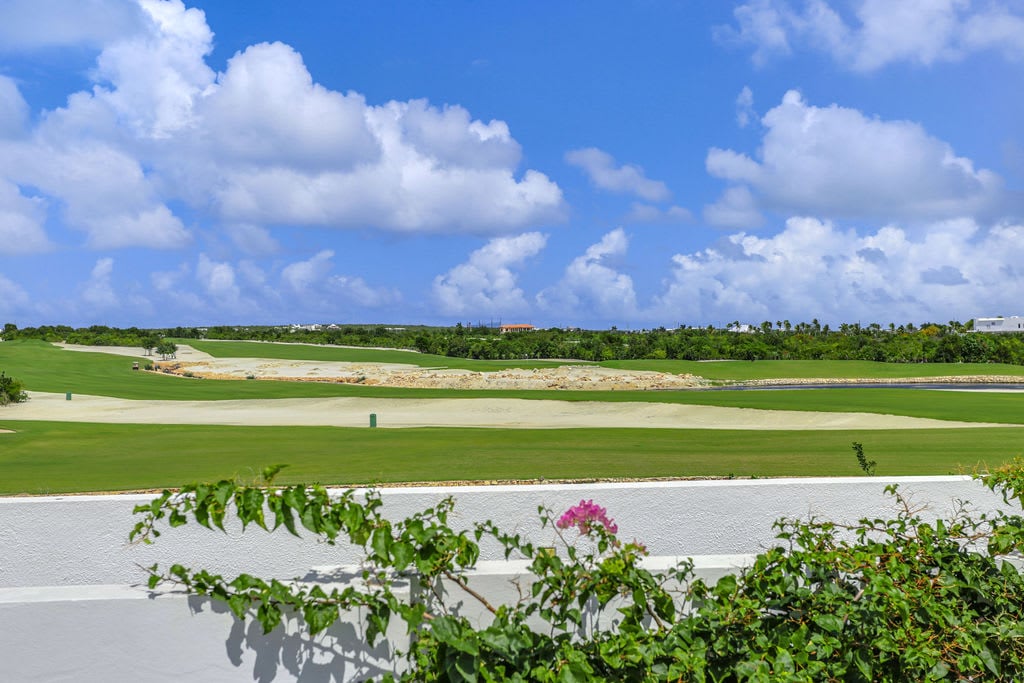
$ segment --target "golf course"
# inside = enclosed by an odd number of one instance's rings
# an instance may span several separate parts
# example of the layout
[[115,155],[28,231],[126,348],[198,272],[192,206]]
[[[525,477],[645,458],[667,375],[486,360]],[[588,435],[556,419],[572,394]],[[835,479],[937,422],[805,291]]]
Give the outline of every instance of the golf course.
[[[146,356],[141,348],[65,348],[34,339],[0,342],[0,370],[23,381],[31,400],[0,408],[0,495],[144,490],[225,477],[253,480],[266,465],[286,463],[278,481],[343,485],[424,482],[489,482],[704,477],[836,476],[865,474],[850,446],[859,442],[880,475],[950,474],[996,465],[1021,455],[1024,436],[1024,395],[1004,388],[948,390],[964,379],[1024,382],[1024,367],[998,364],[892,364],[861,361],[760,361],[705,362],[670,360],[605,361],[478,361],[395,350],[274,343],[182,340],[176,359]],[[942,380],[942,389],[915,386],[717,390],[748,382],[900,381]],[[133,363],[156,364],[156,371],[132,370]]]

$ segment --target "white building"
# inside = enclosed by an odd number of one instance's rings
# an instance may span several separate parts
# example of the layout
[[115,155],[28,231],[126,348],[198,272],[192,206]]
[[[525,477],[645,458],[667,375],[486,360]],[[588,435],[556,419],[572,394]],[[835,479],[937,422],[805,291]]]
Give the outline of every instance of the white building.
[[1020,316],[1011,316],[1009,317],[999,317],[975,318],[974,323],[974,330],[982,332],[1024,332],[1024,317]]

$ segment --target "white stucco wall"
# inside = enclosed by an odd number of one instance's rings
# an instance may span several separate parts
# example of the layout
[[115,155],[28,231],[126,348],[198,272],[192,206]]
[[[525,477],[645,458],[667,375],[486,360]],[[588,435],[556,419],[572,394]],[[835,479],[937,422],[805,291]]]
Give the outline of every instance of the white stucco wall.
[[[219,683],[257,681],[362,681],[396,669],[396,649],[408,648],[408,637],[400,620],[392,623],[387,638],[368,648],[358,614],[348,622],[341,621],[317,637],[309,637],[294,618],[266,635],[255,621],[238,622],[222,603],[169,591],[119,585],[91,585],[35,588],[0,588],[0,680],[27,683],[70,681],[77,683]],[[526,562],[487,561],[468,577],[471,586],[495,604],[514,601],[519,596],[512,580],[522,580],[527,588]],[[696,573],[711,582],[751,561],[751,556],[700,557]],[[487,611],[450,582],[446,587],[456,611],[482,624],[490,620]],[[648,558],[652,569],[666,569],[675,562],[668,558]],[[408,591],[398,591],[398,597],[408,596]]]
[[[30,498],[0,498],[0,661],[5,663],[0,679],[23,681],[298,681],[361,681],[391,660],[389,650],[367,651],[351,625],[339,624],[328,635],[311,640],[291,627],[263,636],[256,625],[241,626],[218,604],[132,586],[145,578],[137,565],[181,563],[229,574],[244,571],[283,578],[322,576],[322,568],[356,563],[359,559],[347,546],[331,547],[280,532],[270,536],[257,528],[243,535],[212,532],[193,524],[168,531],[152,546],[127,546],[132,507],[153,497],[128,495]],[[384,509],[397,518],[428,507],[449,494],[456,498],[456,513],[449,521],[458,528],[488,518],[548,545],[552,533],[540,531],[535,509],[543,504],[557,513],[585,498],[604,506],[619,525],[620,538],[643,540],[653,556],[650,561],[664,565],[683,557],[696,557],[702,575],[712,578],[733,570],[773,542],[772,524],[777,518],[814,516],[841,521],[893,515],[894,505],[882,488],[895,482],[932,516],[946,516],[957,500],[970,500],[979,511],[1003,506],[1001,499],[967,477],[866,478],[862,477],[608,484],[384,489]],[[500,562],[496,547],[484,546],[480,571],[472,580],[499,595],[523,568]],[[402,634],[392,634],[392,646],[401,644]]]
[[974,330],[980,332],[1024,332],[1024,317],[1018,316],[1010,316],[1008,317],[982,318],[975,318],[974,323]]
[[[839,521],[886,514],[893,509],[892,499],[882,493],[886,483],[897,483],[940,515],[946,513],[954,499],[970,500],[985,508],[1000,504],[1001,500],[967,477],[802,478],[728,481],[724,480],[519,486],[419,487],[382,490],[385,511],[398,518],[430,506],[451,494],[457,501],[451,524],[470,528],[474,522],[492,519],[508,530],[517,530],[542,543],[554,537],[541,534],[535,510],[543,504],[558,513],[585,498],[604,506],[619,525],[619,537],[644,541],[653,556],[755,553],[772,543],[772,521],[784,516],[805,517],[810,513]],[[134,522],[131,508],[154,497],[147,495],[0,498],[0,587],[134,583],[143,576],[136,565],[181,562],[225,572],[254,571],[281,578],[302,577],[312,566],[352,564],[360,559],[348,546],[328,547],[309,538],[297,539],[282,531],[269,535],[255,528],[243,535],[212,532],[193,523],[167,532],[152,546],[128,546],[127,535]],[[499,559],[496,547],[483,546],[481,559]]]

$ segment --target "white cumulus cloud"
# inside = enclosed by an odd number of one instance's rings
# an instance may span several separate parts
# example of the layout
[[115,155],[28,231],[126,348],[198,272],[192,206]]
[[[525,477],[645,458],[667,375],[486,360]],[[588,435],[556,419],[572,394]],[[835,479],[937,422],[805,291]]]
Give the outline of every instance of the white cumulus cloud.
[[858,72],[870,72],[894,63],[903,62],[922,65],[958,61],[975,52],[994,51],[1010,61],[1024,59],[1024,11],[1019,3],[1008,3],[995,0],[852,0],[831,3],[824,0],[753,0],[739,4],[734,11],[735,26],[717,26],[713,35],[723,43],[753,46],[753,62],[761,66],[773,57],[790,54],[795,47],[805,47],[827,53],[840,64]]
[[763,224],[764,218],[759,209],[755,198],[747,186],[740,185],[727,188],[715,203],[705,206],[703,214],[705,220],[712,225],[723,228],[734,229],[750,229],[758,227]]
[[292,296],[295,303],[307,309],[340,314],[353,307],[369,309],[392,303],[400,299],[400,294],[393,289],[382,287],[371,287],[362,277],[333,274],[333,263],[334,251],[322,250],[309,259],[292,263],[282,269],[280,279]]
[[750,322],[784,319],[804,321],[814,318],[839,322],[919,322],[926,320],[968,319],[987,314],[1012,314],[1024,299],[1024,270],[1020,265],[1024,256],[1024,225],[1002,223],[985,229],[969,218],[932,223],[925,231],[910,231],[895,225],[860,232],[817,219],[790,217],[782,231],[768,238],[739,232],[704,250],[673,256],[673,271],[665,290],[651,305],[651,317],[693,322],[740,319]]
[[105,257],[98,260],[91,272],[90,279],[83,285],[81,297],[84,302],[95,309],[114,309],[120,302],[114,290],[111,280],[114,262],[111,257]]
[[141,138],[167,138],[176,132],[190,128],[195,122],[194,107],[198,99],[213,82],[215,75],[203,60],[213,49],[213,34],[206,23],[204,12],[195,8],[188,9],[178,0],[138,0],[147,18],[147,30],[108,44],[99,55],[93,77],[98,82],[93,95],[117,114],[120,126],[127,128],[127,132]]
[[46,210],[44,203],[41,199],[23,196],[17,187],[0,179],[0,254],[20,254],[46,251],[52,247],[43,226]]
[[314,82],[301,57],[293,48],[281,43],[262,43],[248,48],[229,60],[227,69],[203,95],[201,102],[201,121],[196,122],[205,138],[203,152],[223,163],[225,158],[239,165],[282,165],[309,172],[325,170],[348,171],[360,164],[375,161],[379,156],[380,150],[365,118],[367,106],[363,97],[356,93],[345,94],[330,90]]
[[748,86],[744,86],[736,98],[736,114],[737,124],[740,128],[744,128],[757,118],[756,112],[753,106],[754,101],[752,89]]
[[315,284],[325,280],[333,266],[332,261],[334,254],[333,250],[322,250],[308,260],[293,263],[283,268],[281,275],[282,282],[295,292],[304,292]]
[[68,46],[99,46],[139,29],[145,20],[139,6],[135,3],[122,0],[5,0],[0,5],[0,51],[15,51]]
[[229,262],[217,261],[210,258],[205,254],[200,254],[195,271],[195,277],[204,293],[216,304],[223,307],[228,306],[241,306],[241,290],[236,282],[235,269]]
[[591,147],[569,151],[565,156],[567,163],[582,169],[596,187],[614,192],[632,194],[649,201],[668,201],[672,194],[663,182],[647,178],[642,168],[631,164],[617,165],[614,158],[609,154],[599,149]]
[[631,318],[637,315],[637,302],[632,278],[616,269],[617,262],[628,252],[629,239],[621,227],[603,235],[601,240],[587,248],[584,254],[574,259],[568,266],[560,282],[553,287],[547,288],[537,295],[537,301],[541,308],[554,313],[577,313],[583,310],[603,319]]
[[[335,91],[317,83],[298,52],[283,43],[259,43],[237,53],[218,74],[207,64],[214,38],[204,13],[177,0],[17,2],[26,36],[19,49],[50,45],[91,45],[98,48],[91,89],[69,94],[66,105],[32,118],[12,80],[0,76],[0,182],[33,187],[68,226],[83,231],[87,245],[99,249],[139,246],[181,249],[193,237],[173,208],[181,200],[195,212],[196,220],[217,226],[247,254],[267,254],[279,248],[269,230],[276,225],[498,235],[564,219],[564,204],[560,187],[538,170],[519,168],[522,151],[503,120],[479,121],[460,105],[435,106],[421,99],[370,104],[360,93]],[[125,21],[111,21],[101,30],[84,17],[77,32],[63,26],[61,12],[80,18],[86,5],[107,18],[121,6],[129,7]],[[0,37],[14,14],[6,6],[0,10]]]
[[29,108],[27,103],[22,96],[15,81],[8,77],[0,75],[0,138],[9,137],[19,137],[24,134],[28,118]]
[[258,225],[248,224],[233,224],[229,223],[223,227],[227,235],[238,249],[248,255],[266,255],[275,253],[280,249],[280,245],[267,228]]
[[673,205],[663,209],[657,206],[640,202],[634,202],[624,219],[628,222],[641,223],[687,223],[693,220],[693,216],[689,210],[683,207]]
[[714,224],[735,228],[754,216],[757,209],[770,209],[784,213],[823,215],[831,217],[925,219],[985,214],[999,206],[1003,188],[1001,177],[989,170],[975,168],[971,160],[956,155],[949,144],[929,135],[919,124],[907,121],[889,121],[869,117],[857,110],[838,106],[818,107],[806,103],[797,91],[788,91],[779,105],[768,112],[762,119],[764,134],[756,159],[736,151],[711,148],[705,162],[710,174],[735,184],[718,202],[705,210],[705,219]]
[[31,299],[27,291],[15,282],[0,274],[0,314],[6,315],[10,315],[23,312],[28,310],[31,303]]
[[451,315],[468,314],[483,316],[500,316],[526,311],[528,307],[523,292],[517,285],[514,269],[542,251],[546,244],[547,236],[537,232],[529,232],[517,236],[494,238],[483,247],[471,253],[467,261],[436,277],[433,284],[433,295],[443,313]]

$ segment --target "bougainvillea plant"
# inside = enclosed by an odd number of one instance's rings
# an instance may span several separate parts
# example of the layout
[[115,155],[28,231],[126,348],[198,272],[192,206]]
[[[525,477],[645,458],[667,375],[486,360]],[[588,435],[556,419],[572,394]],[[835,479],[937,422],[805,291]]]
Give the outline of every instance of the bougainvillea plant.
[[[307,532],[331,544],[346,542],[363,549],[363,583],[331,589],[241,575],[233,579],[180,566],[148,568],[151,587],[166,583],[225,602],[239,619],[256,618],[267,633],[289,619],[316,635],[360,607],[368,641],[380,640],[394,617],[403,621],[410,635],[408,648],[385,679],[409,681],[614,681],[791,682],[1024,681],[1024,581],[1016,567],[1004,558],[1024,550],[1024,517],[1000,512],[973,515],[963,506],[941,521],[926,520],[893,485],[886,489],[900,506],[891,519],[867,519],[844,525],[822,520],[779,520],[777,545],[756,557],[751,566],[710,585],[696,577],[688,560],[663,573],[646,570],[641,543],[621,543],[607,510],[587,500],[557,516],[542,507],[541,525],[554,529],[560,544],[551,552],[487,522],[465,531],[448,525],[452,499],[398,522],[386,519],[377,492],[332,494],[318,486],[243,486],[225,481],[183,487],[135,509],[142,517],[130,534],[135,541],[151,542],[165,525],[179,527],[191,519],[211,529],[222,529],[229,514],[267,531]],[[526,558],[530,573],[522,599],[512,604],[494,604],[474,589],[470,572],[479,557],[478,542],[485,536],[498,542],[508,558]],[[1011,501],[1024,500],[1024,464],[1019,463],[978,478]],[[491,616],[487,623],[472,622],[444,602],[476,599]],[[412,578],[428,589],[420,600],[399,599],[395,582]],[[461,591],[433,590],[441,581]],[[563,534],[572,528],[580,533],[575,539]]]
[[577,528],[581,534],[587,535],[595,523],[600,523],[609,534],[617,534],[618,528],[608,516],[605,508],[595,504],[592,500],[581,500],[579,504],[572,506],[562,514],[554,525],[560,529]]

